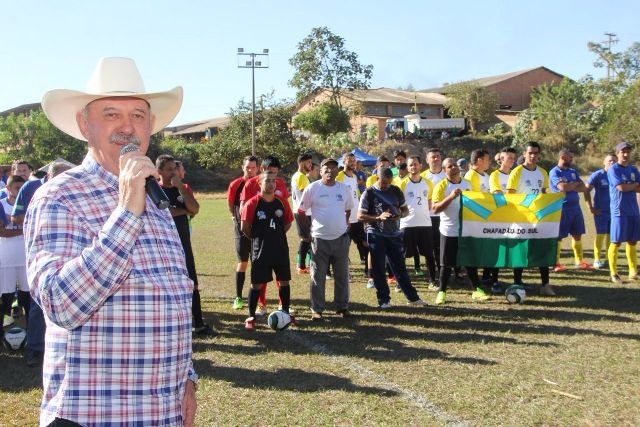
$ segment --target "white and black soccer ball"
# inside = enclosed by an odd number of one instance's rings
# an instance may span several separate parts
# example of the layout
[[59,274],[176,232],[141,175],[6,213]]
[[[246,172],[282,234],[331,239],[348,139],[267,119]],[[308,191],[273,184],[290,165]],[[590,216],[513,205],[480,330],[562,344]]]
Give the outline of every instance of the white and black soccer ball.
[[291,323],[291,318],[289,314],[281,310],[277,310],[270,313],[267,320],[268,325],[271,329],[276,330],[283,330],[289,327]]
[[510,285],[505,291],[505,295],[508,302],[512,304],[516,304],[523,303],[527,297],[526,292],[523,286],[519,285]]
[[7,350],[12,350],[17,351],[24,347],[26,343],[26,331],[19,327],[13,327],[5,332],[3,339],[3,344]]

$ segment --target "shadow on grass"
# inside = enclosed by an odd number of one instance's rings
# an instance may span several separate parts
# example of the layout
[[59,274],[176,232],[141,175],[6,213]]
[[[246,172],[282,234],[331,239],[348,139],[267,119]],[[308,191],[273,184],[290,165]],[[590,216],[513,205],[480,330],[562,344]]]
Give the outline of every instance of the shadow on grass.
[[1,351],[0,358],[2,377],[0,384],[0,391],[7,392],[25,392],[37,388],[42,388],[42,371],[38,368],[28,368],[22,351]]
[[390,397],[398,395],[398,392],[376,387],[365,387],[354,384],[351,379],[335,375],[331,375],[315,372],[311,372],[298,369],[279,369],[274,371],[264,370],[257,370],[215,365],[207,360],[195,360],[194,367],[200,376],[228,382],[237,387],[252,389],[274,389],[307,393],[312,393],[327,390],[336,390],[349,392],[370,394]]

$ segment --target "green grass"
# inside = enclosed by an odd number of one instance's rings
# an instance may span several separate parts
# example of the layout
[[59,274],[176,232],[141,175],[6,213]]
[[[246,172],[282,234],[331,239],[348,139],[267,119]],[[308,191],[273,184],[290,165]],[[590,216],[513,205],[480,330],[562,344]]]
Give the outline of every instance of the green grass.
[[[381,313],[375,306],[375,291],[365,289],[361,266],[353,265],[352,308],[357,317],[347,320],[332,316],[323,324],[310,323],[308,312],[308,278],[294,275],[292,286],[293,307],[298,311],[299,326],[278,334],[264,326],[252,333],[245,332],[242,324],[247,311],[233,311],[235,255],[233,248],[232,224],[221,197],[201,198],[201,212],[193,221],[193,239],[206,320],[222,332],[217,338],[194,340],[194,363],[200,375],[198,425],[425,425],[461,424],[491,426],[575,425],[592,426],[640,424],[640,327],[640,285],[612,286],[605,271],[550,273],[559,297],[547,298],[532,296],[522,305],[509,305],[502,296],[483,303],[472,302],[467,288],[453,287],[448,293],[448,303],[445,307],[409,308],[400,294],[392,294],[393,309]],[[40,395],[36,371],[27,369],[18,353],[2,353],[0,393],[0,425],[36,425]],[[415,282],[422,297],[431,304],[436,294],[427,290],[423,278]],[[538,284],[539,276],[534,270],[525,272],[525,282]],[[268,297],[272,308],[277,304],[275,286],[269,285]],[[288,236],[293,259],[297,245],[294,228]],[[573,256],[566,241],[563,262],[572,266]],[[584,236],[586,257],[590,260],[592,235]],[[620,249],[621,274],[626,274],[624,254]],[[500,276],[503,281],[511,281],[511,272],[504,270]],[[327,302],[332,302],[332,282],[327,286]]]

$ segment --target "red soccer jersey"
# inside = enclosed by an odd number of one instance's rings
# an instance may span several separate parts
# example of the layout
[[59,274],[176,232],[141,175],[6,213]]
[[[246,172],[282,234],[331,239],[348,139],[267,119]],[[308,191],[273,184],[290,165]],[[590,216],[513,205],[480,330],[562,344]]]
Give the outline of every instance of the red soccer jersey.
[[[240,196],[240,201],[246,202],[254,196],[260,194],[260,176],[258,175],[254,177],[247,180]],[[277,197],[287,202],[288,203],[289,193],[285,182],[282,178],[278,177],[276,179],[276,188],[275,193]]]

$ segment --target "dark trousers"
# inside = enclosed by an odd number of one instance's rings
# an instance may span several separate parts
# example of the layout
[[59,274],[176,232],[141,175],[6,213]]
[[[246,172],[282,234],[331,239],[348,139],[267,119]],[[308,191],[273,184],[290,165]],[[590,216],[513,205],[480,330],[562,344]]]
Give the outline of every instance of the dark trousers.
[[414,301],[419,299],[416,289],[412,284],[406,269],[403,238],[401,234],[397,236],[384,236],[374,233],[367,233],[367,239],[372,261],[372,273],[376,290],[377,298],[379,304],[389,303],[390,299],[390,290],[385,275],[385,258],[397,282],[408,301]]

